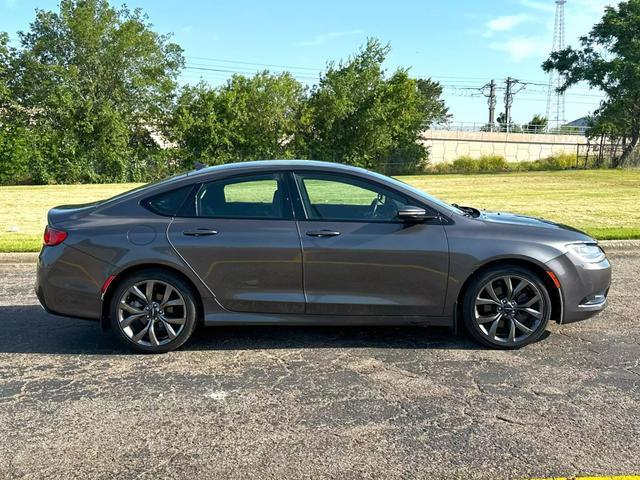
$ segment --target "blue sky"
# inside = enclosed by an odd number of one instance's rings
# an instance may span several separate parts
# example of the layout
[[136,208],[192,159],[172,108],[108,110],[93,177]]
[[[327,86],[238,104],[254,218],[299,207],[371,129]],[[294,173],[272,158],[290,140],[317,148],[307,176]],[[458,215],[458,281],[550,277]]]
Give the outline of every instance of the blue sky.
[[[445,100],[457,122],[484,122],[487,116],[486,99],[475,90],[493,78],[500,82],[508,76],[536,83],[547,83],[547,77],[539,66],[551,49],[555,0],[499,0],[491,1],[461,0],[383,1],[373,0],[273,1],[243,0],[224,1],[184,0],[179,1],[130,0],[126,3],[132,8],[139,7],[146,11],[157,30],[164,33],[172,32],[174,40],[184,48],[188,67],[180,81],[196,83],[201,77],[212,84],[219,84],[233,71],[250,74],[265,64],[275,71],[288,67],[302,81],[312,85],[328,60],[344,58],[355,52],[369,35],[390,43],[392,48],[386,66],[390,70],[399,66],[410,67],[414,76],[430,76],[445,85]],[[566,6],[567,44],[576,45],[579,36],[586,33],[602,15],[605,6],[618,3],[604,0],[568,0]],[[8,31],[15,41],[15,31],[26,29],[33,18],[35,8],[55,9],[58,1],[40,0],[0,0],[0,31]],[[513,109],[513,120],[524,123],[535,113],[544,114],[546,109],[546,87],[530,85],[516,96]],[[567,119],[572,120],[593,111],[602,96],[579,85],[568,92],[567,99]],[[501,91],[497,111],[502,111]]]

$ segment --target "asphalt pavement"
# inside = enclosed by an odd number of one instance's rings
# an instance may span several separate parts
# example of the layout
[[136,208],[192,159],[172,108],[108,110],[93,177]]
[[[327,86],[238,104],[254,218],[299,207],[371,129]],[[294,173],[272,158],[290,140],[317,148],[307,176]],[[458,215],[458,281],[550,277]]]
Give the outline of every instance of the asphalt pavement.
[[591,320],[565,326],[549,325],[549,336],[519,351],[490,351],[444,329],[409,327],[220,327],[203,329],[180,351],[158,356],[135,355],[123,350],[111,335],[102,333],[97,323],[58,317],[44,313],[33,294],[34,264],[0,263],[0,478],[213,478],[465,478],[522,478],[552,476],[640,474],[640,250],[611,253],[614,270],[609,309]]

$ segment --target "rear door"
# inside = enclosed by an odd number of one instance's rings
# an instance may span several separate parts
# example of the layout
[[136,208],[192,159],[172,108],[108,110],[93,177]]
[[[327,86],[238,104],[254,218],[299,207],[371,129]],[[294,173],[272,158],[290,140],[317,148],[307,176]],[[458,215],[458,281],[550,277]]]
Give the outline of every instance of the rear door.
[[398,219],[397,213],[399,206],[415,204],[399,193],[378,184],[349,175],[319,172],[299,172],[294,175],[295,199],[300,202],[305,219],[298,221],[303,249],[304,285],[307,301],[307,313],[347,315],[407,315],[442,316],[448,276],[448,245],[443,227],[439,219],[417,223],[406,223]]
[[168,230],[169,239],[178,252],[211,290],[221,305],[229,310],[241,312],[285,313],[303,313],[305,308],[302,278],[301,245],[293,215],[287,183],[279,173],[268,173],[237,176],[202,184],[189,201],[182,214],[174,219]]

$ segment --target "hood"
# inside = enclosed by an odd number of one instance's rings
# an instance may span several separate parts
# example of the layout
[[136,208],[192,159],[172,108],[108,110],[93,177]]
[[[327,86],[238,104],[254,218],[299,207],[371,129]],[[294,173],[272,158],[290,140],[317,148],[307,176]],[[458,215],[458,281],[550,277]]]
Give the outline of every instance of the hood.
[[64,222],[82,217],[94,211],[102,202],[101,201],[83,204],[67,205],[56,206],[48,211],[48,224],[51,226],[59,225]]
[[585,237],[590,238],[587,234],[573,227],[543,219],[522,215],[505,212],[481,212],[481,213],[478,219],[490,224],[503,224],[519,226],[535,227],[558,230],[562,230],[575,233]]

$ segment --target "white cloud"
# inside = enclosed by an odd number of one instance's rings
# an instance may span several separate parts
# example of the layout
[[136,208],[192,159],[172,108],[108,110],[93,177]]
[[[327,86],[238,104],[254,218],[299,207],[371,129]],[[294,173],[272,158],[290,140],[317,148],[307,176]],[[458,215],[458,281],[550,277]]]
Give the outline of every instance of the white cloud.
[[520,14],[518,15],[511,15],[498,17],[491,20],[486,24],[487,31],[486,34],[490,35],[496,32],[502,32],[511,30],[525,21],[529,20],[529,16],[525,14]]
[[502,42],[494,42],[489,45],[490,48],[495,50],[502,51],[508,54],[511,60],[518,62],[531,57],[541,56],[546,53],[545,43],[541,41],[539,37],[515,37]]
[[8,8],[13,8],[16,4],[17,0],[3,0],[4,5]]
[[296,46],[318,46],[323,45],[332,40],[339,38],[350,36],[359,35],[364,32],[361,30],[349,30],[351,31],[346,31],[330,32],[316,35],[313,39],[296,43]]

